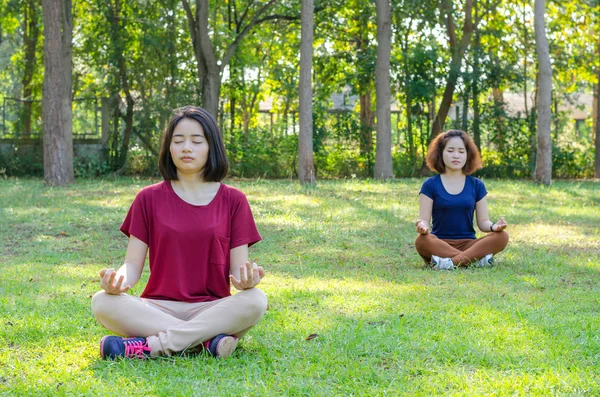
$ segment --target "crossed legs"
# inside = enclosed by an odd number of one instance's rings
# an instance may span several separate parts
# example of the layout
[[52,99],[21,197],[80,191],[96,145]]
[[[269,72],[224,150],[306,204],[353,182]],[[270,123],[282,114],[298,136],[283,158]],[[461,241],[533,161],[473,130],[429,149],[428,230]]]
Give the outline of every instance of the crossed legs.
[[112,332],[125,337],[146,337],[152,355],[170,355],[194,347],[219,334],[233,335],[239,338],[243,337],[263,316],[267,307],[267,298],[261,290],[254,288],[248,290],[240,291],[234,295],[215,301],[194,303],[146,299],[125,294],[113,295],[100,291],[92,298],[92,311],[99,323]]
[[432,254],[444,258],[451,258],[455,266],[466,266],[488,254],[495,254],[503,250],[508,245],[509,236],[505,231],[500,232],[492,232],[481,238],[477,239],[440,239],[430,233],[426,235],[419,235],[415,242],[415,247],[417,251],[426,263],[430,263]]

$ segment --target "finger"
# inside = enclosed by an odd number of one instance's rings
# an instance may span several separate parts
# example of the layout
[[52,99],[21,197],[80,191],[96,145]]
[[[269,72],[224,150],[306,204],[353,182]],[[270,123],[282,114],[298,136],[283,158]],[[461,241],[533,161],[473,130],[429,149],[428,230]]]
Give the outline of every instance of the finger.
[[105,273],[102,279],[102,283],[105,285],[108,285],[111,273],[112,274],[113,274],[113,270],[112,269],[108,269]]
[[247,278],[248,276],[248,281],[252,281],[253,279],[253,267],[251,263],[247,261],[245,266],[246,270]]
[[257,268],[254,268],[253,271],[253,283],[255,283],[255,285],[259,283],[261,278],[259,275],[259,272]]
[[239,289],[243,289],[241,285],[240,280],[236,279],[235,276],[231,275],[230,274],[230,279],[232,284],[233,284],[235,288]]
[[240,271],[240,282],[242,283],[246,283],[247,281],[247,273],[246,268],[245,266],[241,266]]
[[121,275],[118,280],[115,286],[115,287],[119,292],[121,289],[121,287],[124,280],[124,276],[122,275]]
[[99,272],[99,276],[102,278],[104,278],[110,272],[115,270],[111,268],[104,268]]
[[109,276],[109,280],[108,280],[110,285],[113,286],[114,286],[114,281],[116,276],[116,272],[111,272]]
[[256,268],[258,269],[258,273],[261,279],[265,276],[265,271],[263,267],[259,266]]
[[252,265],[254,280],[257,280],[255,281],[259,282],[261,278],[260,273],[258,269],[259,267],[256,262],[253,262]]

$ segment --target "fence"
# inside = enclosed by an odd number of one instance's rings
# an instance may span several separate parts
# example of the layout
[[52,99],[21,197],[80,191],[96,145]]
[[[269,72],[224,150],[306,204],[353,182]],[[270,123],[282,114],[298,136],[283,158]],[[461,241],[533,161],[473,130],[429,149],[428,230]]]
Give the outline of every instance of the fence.
[[[3,97],[1,113],[2,117],[0,132],[0,139],[17,139],[24,138],[39,139],[42,135],[43,128],[42,117],[42,105],[41,100],[31,100],[7,97]],[[77,98],[73,99],[72,108],[72,125],[73,137],[76,139],[100,139],[102,134],[101,129],[101,108],[99,104],[100,98],[90,97],[92,98]]]

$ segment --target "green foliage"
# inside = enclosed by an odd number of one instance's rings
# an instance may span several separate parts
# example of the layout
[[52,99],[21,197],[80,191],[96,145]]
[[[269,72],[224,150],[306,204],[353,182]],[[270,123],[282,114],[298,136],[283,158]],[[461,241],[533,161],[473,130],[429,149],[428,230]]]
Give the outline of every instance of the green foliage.
[[75,177],[80,178],[90,178],[102,176],[107,174],[111,171],[111,167],[106,159],[100,156],[95,157],[75,157],[73,163],[74,173]]
[[553,177],[562,178],[594,178],[594,148],[592,144],[588,142],[580,142],[568,140],[563,140],[553,144],[552,152],[553,170],[552,168]]
[[[108,120],[110,137],[107,156],[113,172],[122,166],[126,100],[125,80],[134,100],[133,123],[126,172],[137,175],[155,175],[153,150],[160,144],[160,137],[173,108],[202,102],[201,87],[186,13],[179,0],[135,1],[83,0],[74,4],[73,98],[112,98]],[[263,21],[240,41],[229,65],[223,69],[219,122],[226,135],[235,137],[231,151],[238,174],[285,177],[295,174],[292,121],[297,111],[298,61],[300,1],[271,2]],[[365,0],[325,0],[316,2],[313,71],[315,162],[320,177],[370,177],[373,155],[360,132],[361,123],[368,125],[373,114],[331,115],[332,94],[344,93],[345,107],[359,113],[358,95],[371,92],[370,110],[375,109],[374,80],[376,23],[374,2]],[[474,84],[479,93],[482,144],[490,162],[480,174],[488,176],[529,177],[535,160],[535,120],[512,118],[493,108],[492,90],[535,93],[535,49],[532,2],[526,0],[477,2],[475,16],[481,19],[464,61],[454,101],[461,101],[463,95],[472,95]],[[392,149],[396,176],[417,175],[426,149],[431,120],[445,83],[450,53],[446,27],[438,1],[391,0],[393,36],[391,82],[393,101],[401,113],[399,134]],[[590,92],[600,60],[595,51],[600,5],[596,0],[547,2],[547,27],[554,69],[553,97],[559,109],[572,92]],[[23,128],[24,108],[9,98],[23,96],[26,71],[25,45],[27,9],[36,11],[40,30],[30,85],[32,99],[41,100],[43,77],[43,31],[40,1],[0,0],[0,101],[6,137],[18,137]],[[218,60],[263,5],[249,0],[209,1],[209,37]],[[592,173],[590,142],[574,136],[572,144],[555,140],[555,177],[589,177]],[[101,121],[93,100],[74,103],[73,133],[97,134]],[[40,174],[40,159],[7,158],[2,160],[9,175]],[[104,174],[104,165],[75,160],[79,176]],[[263,134],[269,123],[259,111],[268,101],[276,119],[273,131]],[[35,102],[32,111],[32,132],[41,133],[41,103]],[[570,121],[554,113],[556,136],[568,134]],[[457,27],[461,25],[465,15],[458,2],[452,8]],[[240,137],[256,137],[264,146],[258,149]],[[284,157],[275,161],[264,161],[270,154]],[[410,136],[406,110],[411,108]]]
[[38,141],[34,141],[29,143],[3,143],[0,152],[0,169],[4,170],[4,175],[11,176],[43,176],[42,148]]
[[281,137],[276,137],[272,135],[265,129],[250,129],[246,136],[241,132],[237,132],[227,145],[228,156],[230,163],[230,175],[240,177],[258,177],[281,178],[290,178],[296,175],[297,136],[293,135]]

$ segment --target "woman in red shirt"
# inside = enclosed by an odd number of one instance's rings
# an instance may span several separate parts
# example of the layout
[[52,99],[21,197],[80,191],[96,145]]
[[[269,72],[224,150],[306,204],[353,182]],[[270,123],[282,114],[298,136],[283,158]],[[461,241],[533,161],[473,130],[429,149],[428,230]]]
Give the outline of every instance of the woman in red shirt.
[[[238,340],[263,317],[267,307],[267,297],[256,286],[264,276],[264,268],[248,262],[248,247],[261,240],[245,195],[237,189],[221,183],[228,171],[228,162],[222,138],[214,117],[200,107],[188,106],[175,111],[166,130],[159,157],[159,170],[165,181],[143,188],[137,195],[120,229],[129,239],[125,262],[119,269],[104,269],[100,271],[101,289],[92,299],[92,312],[101,325],[120,336],[105,336],[100,343],[100,353],[103,358],[168,356],[190,350],[195,351],[205,350],[214,356],[226,358],[235,350]],[[139,298],[126,294],[140,279],[148,251],[150,274],[147,285]],[[230,283],[239,291],[230,295]]]

